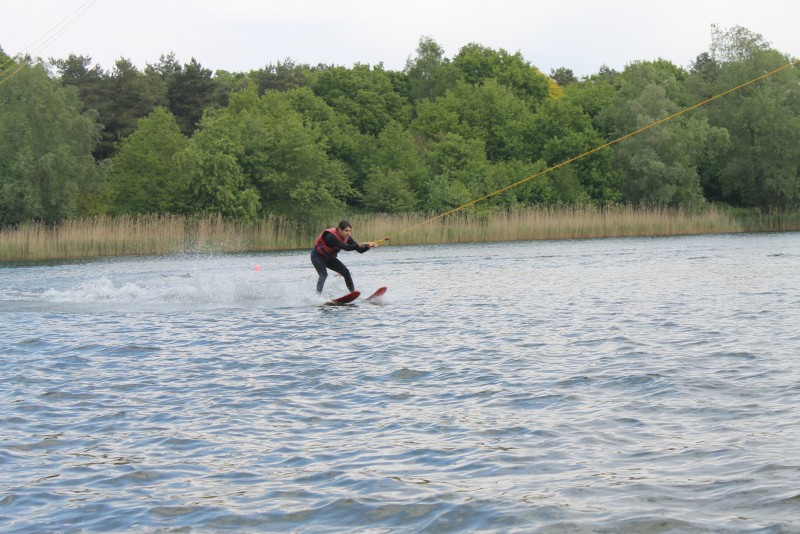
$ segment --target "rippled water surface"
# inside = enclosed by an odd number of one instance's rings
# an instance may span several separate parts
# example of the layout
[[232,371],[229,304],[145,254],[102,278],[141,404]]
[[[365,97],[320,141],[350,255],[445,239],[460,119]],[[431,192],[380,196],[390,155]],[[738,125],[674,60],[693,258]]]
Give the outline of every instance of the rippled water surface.
[[[380,248],[363,255],[342,254],[363,292],[389,285],[383,301],[331,309],[313,291],[315,276],[306,252],[249,255],[140,257],[66,263],[0,264],[0,532],[178,531],[183,532],[403,532],[800,532],[800,233]],[[346,293],[342,279],[330,276],[326,296]]]

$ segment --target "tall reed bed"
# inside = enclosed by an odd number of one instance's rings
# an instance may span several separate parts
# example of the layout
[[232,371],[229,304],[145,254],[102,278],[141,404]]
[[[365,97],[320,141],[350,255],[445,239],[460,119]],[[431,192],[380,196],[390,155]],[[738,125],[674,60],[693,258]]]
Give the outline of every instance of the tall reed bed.
[[746,231],[762,231],[766,232],[777,231],[795,231],[800,229],[800,212],[783,212],[763,213],[759,210],[749,210],[741,212],[736,212],[736,216],[741,222]]
[[80,258],[101,256],[156,255],[186,252],[231,252],[292,249],[307,246],[308,238],[292,223],[280,218],[272,217],[253,222],[229,220],[219,216],[189,217],[174,215],[127,216],[69,220],[56,226],[33,223],[11,228],[0,229],[0,261]]
[[391,244],[420,244],[511,241],[671,235],[738,232],[746,230],[732,214],[712,207],[696,212],[664,208],[640,208],[629,206],[614,206],[601,208],[531,208],[519,211],[501,212],[486,216],[461,213],[431,221],[429,217],[417,214],[354,216],[351,220],[362,238],[366,234],[378,239],[389,236]]
[[[392,237],[388,244],[398,245],[647,236],[787,230],[800,230],[800,213],[768,215],[743,214],[710,206],[700,211],[687,211],[676,209],[616,206],[601,208],[533,208],[482,215],[462,212],[434,220],[427,214],[354,214],[349,219],[360,242]],[[175,215],[103,217],[67,221],[59,225],[24,224],[17,227],[0,229],[0,261],[58,259],[131,255],[155,255],[188,252],[242,252],[308,249],[323,226],[333,226],[334,220],[309,228],[276,216],[253,222],[232,220],[218,216],[190,217]]]

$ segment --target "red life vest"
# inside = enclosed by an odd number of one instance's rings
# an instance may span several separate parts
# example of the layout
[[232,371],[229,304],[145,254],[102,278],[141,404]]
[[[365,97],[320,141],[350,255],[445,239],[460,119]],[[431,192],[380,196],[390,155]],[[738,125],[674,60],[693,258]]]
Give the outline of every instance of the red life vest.
[[341,238],[337,228],[330,228],[323,231],[317,238],[314,246],[318,253],[325,258],[335,258],[342,247],[329,247],[324,240],[325,233],[332,233],[342,245],[346,243]]

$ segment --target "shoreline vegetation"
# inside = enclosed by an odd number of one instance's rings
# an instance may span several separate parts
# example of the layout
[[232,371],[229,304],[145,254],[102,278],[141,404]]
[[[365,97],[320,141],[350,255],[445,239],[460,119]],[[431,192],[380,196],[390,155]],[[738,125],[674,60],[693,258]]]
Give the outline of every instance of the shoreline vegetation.
[[564,66],[546,74],[521,55],[471,42],[450,58],[431,36],[423,36],[401,71],[357,62],[352,67],[286,62],[243,73],[203,68],[195,59],[182,64],[171,52],[141,71],[122,57],[110,71],[92,64],[91,57],[71,55],[65,59],[0,56],[0,261],[32,261],[132,255],[258,252],[309,249],[320,229],[336,223],[339,215],[354,222],[357,239],[370,242],[390,236],[396,245],[797,230],[800,207],[800,67],[800,62],[744,27],[723,28],[712,24],[711,45],[687,69],[662,59],[632,61],[620,72],[603,65],[597,72],[580,78]]
[[[612,206],[603,208],[572,207],[560,208],[532,208],[481,215],[470,213],[453,214],[430,222],[431,216],[422,213],[402,214],[355,214],[349,217],[360,241],[370,241],[393,235],[388,245],[419,245],[488,242],[665,236],[725,233],[789,231],[800,231],[800,213],[767,214],[709,206],[697,211],[655,207]],[[277,216],[250,222],[215,216],[194,217],[168,214],[74,219],[53,226],[40,223],[27,223],[0,229],[0,262],[16,261],[63,260],[132,255],[164,255],[186,253],[227,253],[260,252],[309,249],[322,227],[305,227]]]

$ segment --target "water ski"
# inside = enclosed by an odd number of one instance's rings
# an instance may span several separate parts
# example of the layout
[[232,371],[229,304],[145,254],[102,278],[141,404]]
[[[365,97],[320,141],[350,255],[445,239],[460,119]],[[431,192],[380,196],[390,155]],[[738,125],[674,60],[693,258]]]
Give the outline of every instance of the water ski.
[[364,300],[369,301],[370,301],[379,297],[380,297],[386,293],[387,289],[388,288],[384,286],[379,288],[371,295]]
[[360,291],[355,291],[329,301],[324,304],[327,305],[334,306],[343,305],[349,303],[356,299],[360,296]]

